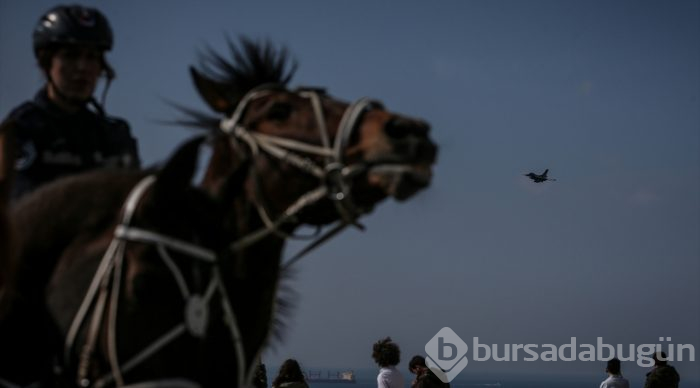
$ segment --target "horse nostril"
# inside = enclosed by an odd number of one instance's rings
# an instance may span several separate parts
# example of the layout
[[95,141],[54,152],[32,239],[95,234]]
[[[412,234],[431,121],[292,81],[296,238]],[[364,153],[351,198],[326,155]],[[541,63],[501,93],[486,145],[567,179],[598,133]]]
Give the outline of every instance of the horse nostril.
[[421,137],[426,137],[431,127],[427,123],[422,121],[399,117],[393,117],[385,124],[385,132],[391,139],[402,139],[409,135]]
[[395,118],[391,118],[385,125],[384,130],[387,136],[391,138],[398,139],[403,137],[407,134],[401,127],[399,121],[402,119]]
[[425,161],[432,163],[436,162],[438,151],[438,146],[431,142],[426,142],[421,145],[418,152],[419,159]]

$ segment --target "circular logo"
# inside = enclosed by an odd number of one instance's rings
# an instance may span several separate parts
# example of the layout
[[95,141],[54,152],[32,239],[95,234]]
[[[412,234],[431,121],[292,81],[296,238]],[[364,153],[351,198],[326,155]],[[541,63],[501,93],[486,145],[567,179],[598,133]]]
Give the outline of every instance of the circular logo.
[[20,149],[19,154],[15,162],[15,169],[21,171],[25,170],[32,166],[37,157],[37,153],[36,148],[32,141],[26,141],[21,145]]

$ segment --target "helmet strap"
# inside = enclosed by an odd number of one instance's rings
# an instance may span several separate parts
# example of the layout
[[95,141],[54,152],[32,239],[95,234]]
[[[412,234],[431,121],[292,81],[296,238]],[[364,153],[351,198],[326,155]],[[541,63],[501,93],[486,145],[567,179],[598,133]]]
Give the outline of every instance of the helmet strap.
[[[104,72],[106,79],[106,83],[101,96],[100,103],[102,107],[106,104],[106,99],[107,93],[111,84],[111,83],[116,76],[115,72],[111,66],[103,59]],[[99,109],[102,110],[102,108]]]
[[[105,117],[105,112],[102,104],[101,104],[93,97],[92,97],[88,100],[88,104],[92,106],[101,117]],[[103,96],[104,98],[104,93]]]

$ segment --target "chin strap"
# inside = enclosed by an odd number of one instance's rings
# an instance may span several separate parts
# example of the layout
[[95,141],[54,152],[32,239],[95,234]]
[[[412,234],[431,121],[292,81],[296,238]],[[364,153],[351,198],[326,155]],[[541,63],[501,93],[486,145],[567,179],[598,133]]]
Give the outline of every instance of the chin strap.
[[103,108],[106,104],[107,93],[112,82],[116,78],[116,74],[113,68],[105,61],[103,61],[104,71],[105,76],[106,80],[106,83],[101,96],[100,104]]

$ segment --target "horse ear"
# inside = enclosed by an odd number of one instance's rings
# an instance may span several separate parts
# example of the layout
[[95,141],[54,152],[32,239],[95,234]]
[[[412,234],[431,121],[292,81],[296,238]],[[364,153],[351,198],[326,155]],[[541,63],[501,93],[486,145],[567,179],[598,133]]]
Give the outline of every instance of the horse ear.
[[200,146],[206,137],[200,136],[186,142],[185,144],[179,147],[166,163],[164,167],[159,171],[156,183],[156,188],[160,191],[169,192],[173,189],[181,189],[190,186],[192,179],[195,174],[196,170]]
[[190,67],[190,73],[194,83],[199,93],[209,106],[214,110],[221,113],[230,114],[235,108],[234,99],[231,95],[231,87],[223,83],[212,80],[199,73],[194,67]]

